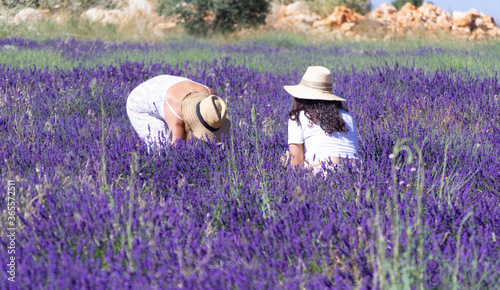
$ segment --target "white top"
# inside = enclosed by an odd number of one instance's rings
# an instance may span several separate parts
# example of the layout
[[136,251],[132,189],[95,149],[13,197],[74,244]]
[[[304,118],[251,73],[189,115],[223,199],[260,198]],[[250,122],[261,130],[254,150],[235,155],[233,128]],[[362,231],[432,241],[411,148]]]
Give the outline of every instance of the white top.
[[350,114],[344,110],[339,111],[346,124],[348,131],[347,133],[339,132],[335,132],[331,134],[326,134],[320,126],[312,123],[305,115],[304,111],[300,112],[299,117],[300,125],[294,120],[288,119],[288,144],[304,144],[304,148],[305,160],[310,164],[328,159],[330,157],[337,157],[357,159],[359,146],[358,143],[358,134],[355,122]]
[[148,80],[141,84],[141,86],[147,86],[150,90],[154,92],[150,97],[153,102],[152,104],[158,113],[158,116],[165,122],[164,111],[164,106],[163,102],[166,102],[168,106],[174,115],[179,119],[183,120],[173,109],[170,104],[166,101],[165,96],[169,89],[173,86],[183,81],[188,81],[204,86],[210,94],[210,90],[208,86],[199,83],[191,80],[187,78],[178,76],[170,75],[159,75]]
[[166,99],[164,100],[166,104],[167,104],[171,111],[178,119],[183,120],[183,118],[178,115],[173,109],[171,105],[170,105]]

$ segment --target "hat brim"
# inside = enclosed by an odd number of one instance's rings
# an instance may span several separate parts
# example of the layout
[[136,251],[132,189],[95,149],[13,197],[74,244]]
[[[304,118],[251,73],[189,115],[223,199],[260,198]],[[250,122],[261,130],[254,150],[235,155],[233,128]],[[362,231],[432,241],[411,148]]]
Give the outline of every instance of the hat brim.
[[300,85],[292,85],[284,86],[284,88],[288,93],[297,98],[302,99],[318,100],[337,101],[346,101],[345,97],[340,94],[328,91],[324,91],[310,88],[299,84]]
[[184,122],[187,124],[190,130],[193,137],[206,141],[213,140],[218,143],[220,143],[222,139],[222,134],[228,134],[231,125],[231,121],[227,117],[217,131],[212,131],[204,127],[198,118],[196,111],[196,105],[201,101],[212,94],[205,91],[197,91],[187,94],[183,99],[181,106],[181,110],[183,117]]

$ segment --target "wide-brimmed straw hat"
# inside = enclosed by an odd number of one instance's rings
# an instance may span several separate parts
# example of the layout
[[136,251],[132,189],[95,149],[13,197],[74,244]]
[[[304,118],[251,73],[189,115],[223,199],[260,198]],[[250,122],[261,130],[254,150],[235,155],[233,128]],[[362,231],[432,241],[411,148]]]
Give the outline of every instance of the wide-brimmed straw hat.
[[332,92],[332,76],[331,72],[328,68],[320,66],[309,66],[303,76],[300,84],[284,86],[284,89],[293,96],[300,99],[320,100],[337,101],[345,101],[346,99],[340,94]]
[[198,91],[187,94],[183,99],[181,105],[181,110],[184,122],[186,123],[193,137],[207,141],[206,137],[210,140],[214,140],[217,142],[221,142],[221,136],[228,133],[231,125],[231,121],[227,117],[226,103],[219,97],[211,94],[205,91]]

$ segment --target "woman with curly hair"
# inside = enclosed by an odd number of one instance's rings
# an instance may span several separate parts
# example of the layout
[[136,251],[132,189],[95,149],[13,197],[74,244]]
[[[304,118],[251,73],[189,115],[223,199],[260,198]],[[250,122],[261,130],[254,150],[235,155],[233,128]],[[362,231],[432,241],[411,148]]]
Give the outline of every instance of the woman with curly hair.
[[284,86],[285,90],[294,97],[291,111],[289,112],[288,131],[289,156],[292,167],[297,167],[313,168],[315,172],[319,172],[323,163],[338,165],[343,158],[352,159],[358,159],[358,134],[355,121],[343,105],[345,99],[339,95],[332,92],[332,76],[329,69],[319,66],[311,66],[306,71],[299,85]]

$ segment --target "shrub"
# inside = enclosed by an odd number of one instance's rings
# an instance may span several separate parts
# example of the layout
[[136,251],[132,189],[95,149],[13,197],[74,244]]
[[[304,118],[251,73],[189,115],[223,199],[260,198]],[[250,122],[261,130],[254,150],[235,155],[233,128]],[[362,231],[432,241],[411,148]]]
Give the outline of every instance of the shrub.
[[188,33],[199,35],[204,35],[215,32],[231,32],[246,27],[252,27],[264,23],[267,14],[269,9],[269,3],[265,0],[250,0],[246,1],[232,0],[193,0],[189,1],[171,0],[158,0],[158,6],[157,10],[159,14],[175,16],[176,22],[185,28]]
[[410,3],[415,6],[418,7],[422,5],[423,4],[423,0],[396,0],[391,3],[397,10],[400,10],[406,3]]

